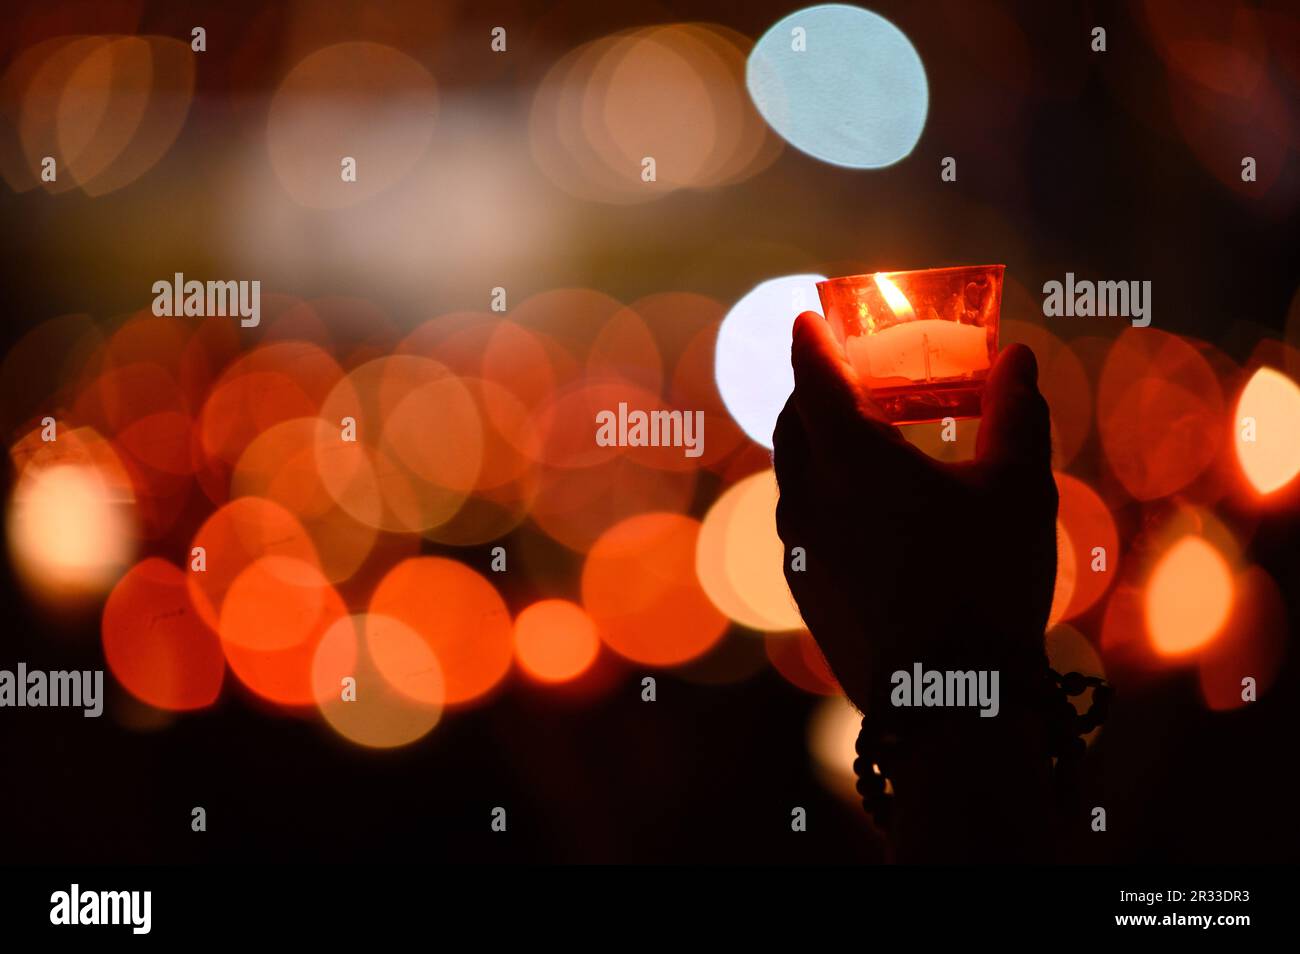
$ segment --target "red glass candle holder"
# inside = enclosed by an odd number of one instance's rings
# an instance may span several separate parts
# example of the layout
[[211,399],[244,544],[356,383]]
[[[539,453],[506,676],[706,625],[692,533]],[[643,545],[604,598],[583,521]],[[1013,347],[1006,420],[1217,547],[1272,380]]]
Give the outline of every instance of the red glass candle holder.
[[890,421],[901,424],[976,417],[980,415],[984,382],[998,349],[998,330],[1005,265],[983,265],[867,274],[830,279],[817,284],[824,314],[852,365]]

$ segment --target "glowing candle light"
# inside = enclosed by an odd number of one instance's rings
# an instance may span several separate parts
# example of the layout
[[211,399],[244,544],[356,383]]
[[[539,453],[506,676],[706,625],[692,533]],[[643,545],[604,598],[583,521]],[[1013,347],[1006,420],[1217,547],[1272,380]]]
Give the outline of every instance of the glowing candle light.
[[865,275],[828,280],[817,285],[826,316],[851,363],[889,419],[900,424],[979,416],[984,379],[996,353],[1003,266],[977,266]]
[[897,320],[897,324],[847,339],[845,343],[847,355],[863,380],[872,388],[907,386],[916,381],[932,382],[938,379],[960,377],[972,369],[987,369],[990,361],[983,327],[934,318],[917,318],[914,310],[904,294],[884,274],[875,274],[874,281]]

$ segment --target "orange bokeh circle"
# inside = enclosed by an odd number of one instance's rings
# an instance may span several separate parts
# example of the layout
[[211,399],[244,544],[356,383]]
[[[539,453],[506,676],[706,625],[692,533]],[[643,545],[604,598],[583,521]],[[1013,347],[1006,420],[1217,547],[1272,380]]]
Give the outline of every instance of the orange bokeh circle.
[[445,702],[450,705],[466,703],[484,696],[508,674],[513,654],[511,617],[499,593],[485,577],[459,562],[441,557],[416,557],[399,562],[380,581],[369,602],[369,612],[397,620],[414,630],[427,644],[441,666],[445,687]]
[[606,645],[624,657],[647,664],[668,666],[683,663],[704,653],[720,639],[729,624],[725,616],[715,608],[696,579],[695,558],[700,522],[679,514],[657,512],[635,515],[610,528],[595,542],[585,561],[582,576],[582,601]]

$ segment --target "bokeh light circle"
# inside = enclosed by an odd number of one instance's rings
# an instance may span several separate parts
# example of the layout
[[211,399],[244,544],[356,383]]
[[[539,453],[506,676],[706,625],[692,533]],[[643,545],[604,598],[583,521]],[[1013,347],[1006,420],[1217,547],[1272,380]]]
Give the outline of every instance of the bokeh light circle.
[[190,604],[183,570],[160,558],[150,557],[130,569],[115,585],[105,604],[100,625],[105,659],[115,678],[135,697],[160,709],[179,711],[205,707],[216,701],[224,678],[225,662],[217,635],[199,618]]
[[[359,203],[394,184],[414,167],[431,142],[438,100],[434,79],[416,60],[392,47],[372,42],[343,42],[314,51],[298,63],[285,78],[271,100],[266,139],[273,168],[288,193],[297,202],[311,208],[338,208]],[[343,159],[355,159],[355,181],[343,177]]]
[[726,490],[704,517],[696,552],[696,569],[701,585],[715,606],[734,621],[752,629],[777,632],[800,630],[804,623],[783,575],[784,548],[775,528],[775,510],[778,493],[774,471],[769,469],[745,478]]
[[730,310],[718,331],[715,358],[715,373],[719,392],[728,411],[739,426],[753,441],[770,449],[776,420],[794,386],[790,357],[791,335],[795,317],[803,311],[821,312],[815,283],[825,280],[824,275],[796,274],[770,279],[761,283],[740,299]]
[[857,758],[856,744],[862,721],[862,715],[843,695],[823,700],[814,710],[809,720],[807,734],[808,746],[821,780],[830,790],[856,807],[862,803],[856,791],[857,778],[853,766]]
[[1236,579],[1237,597],[1231,619],[1220,635],[1197,658],[1202,694],[1208,706],[1217,711],[1240,708],[1251,703],[1244,691],[1246,678],[1253,680],[1254,699],[1262,698],[1275,683],[1282,667],[1288,640],[1288,614],[1286,601],[1277,584],[1268,573],[1259,567],[1251,566],[1239,573]]
[[647,513],[628,518],[607,530],[593,545],[584,565],[582,576],[582,601],[605,643],[622,656],[645,664],[668,666],[683,663],[703,654],[717,642],[727,627],[727,619],[712,605],[695,576],[695,556],[700,526],[693,518],[671,513]]
[[1249,483],[1262,495],[1273,493],[1291,482],[1300,471],[1300,388],[1291,378],[1269,367],[1261,367],[1248,381],[1238,400],[1234,422],[1236,456]]
[[312,685],[312,664],[321,638],[335,623],[349,615],[345,603],[315,563],[287,556],[264,556],[249,564],[232,582],[221,605],[218,630],[229,667],[246,687],[265,699],[287,706],[307,706],[316,701]]
[[12,465],[18,476],[10,495],[5,521],[8,553],[20,578],[34,595],[52,602],[102,596],[132,559],[138,544],[136,493],[131,479],[113,445],[87,427],[61,431],[55,422],[56,441],[43,442],[39,432],[33,432],[9,450]]
[[750,54],[746,80],[752,100],[769,125],[794,147],[822,161],[854,168],[886,167],[909,155],[919,139],[928,113],[928,84],[921,58],[907,36],[885,17],[847,4],[824,4],[797,11],[777,22],[758,40]]
[[1107,352],[1097,392],[1097,421],[1103,450],[1112,471],[1131,496],[1139,500],[1151,500],[1174,493],[1195,480],[1212,463],[1224,441],[1224,411],[1221,384],[1207,360],[1194,346],[1179,336],[1149,328],[1127,328]]
[[[1059,619],[1068,619],[1078,616],[1091,607],[1105,592],[1117,574],[1121,554],[1118,533],[1114,520],[1102,499],[1088,484],[1068,474],[1056,471],[1055,478],[1059,497],[1058,522],[1071,546],[1070,564],[1073,568],[1074,578],[1070,599],[1061,609]],[[1058,559],[1058,574],[1065,563]]]
[[340,618],[324,632],[314,654],[311,673],[312,689],[319,710],[329,726],[345,739],[370,748],[395,748],[409,744],[430,733],[441,717],[444,692],[443,676],[436,656],[423,638],[398,620],[374,614],[361,614]]
[[[204,622],[215,630],[219,628],[219,620],[225,598],[232,583],[245,568],[260,558],[268,556],[280,556],[318,565],[315,547],[302,525],[292,513],[275,502],[256,497],[241,497],[220,507],[201,526],[193,538],[189,554],[190,564],[187,581],[192,603]],[[286,564],[270,564],[263,567],[274,570]]]
[[547,599],[530,604],[516,618],[514,632],[516,658],[525,672],[541,682],[552,683],[564,682],[575,678],[587,670],[596,659],[599,649],[599,640],[595,624],[581,607],[567,600]]
[[1144,606],[1147,629],[1153,648],[1164,656],[1177,656],[1197,650],[1215,638],[1227,620],[1234,604],[1234,584],[1232,572],[1223,555],[1203,538],[1188,535],[1175,542],[1158,562],[1147,584]]
[[418,557],[399,562],[380,580],[369,602],[369,613],[394,619],[412,629],[424,641],[441,667],[445,688],[445,700],[448,705],[467,703],[485,695],[507,675],[513,655],[512,625],[509,613],[499,594],[488,580],[460,562],[440,557]]

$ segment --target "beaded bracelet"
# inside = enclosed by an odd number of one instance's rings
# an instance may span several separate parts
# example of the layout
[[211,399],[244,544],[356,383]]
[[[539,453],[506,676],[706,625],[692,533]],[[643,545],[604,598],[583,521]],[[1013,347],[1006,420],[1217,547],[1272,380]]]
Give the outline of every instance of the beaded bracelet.
[[[1114,690],[1104,679],[1075,672],[1062,675],[1049,667],[1042,681],[1035,689],[1036,701],[1047,715],[1047,755],[1055,759],[1055,779],[1060,790],[1074,781],[1076,771],[1086,751],[1086,743],[1082,737],[1100,726],[1108,716]],[[857,757],[852,766],[857,779],[856,787],[865,810],[881,828],[888,829],[892,819],[893,787],[891,779],[897,764],[899,738],[897,732],[872,726],[865,716],[855,744]],[[1089,709],[1080,715],[1067,697],[1078,696],[1088,688],[1094,689]]]

